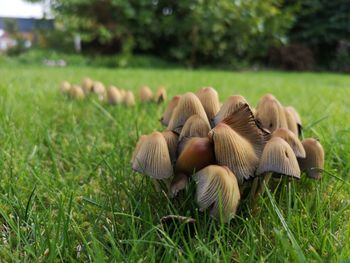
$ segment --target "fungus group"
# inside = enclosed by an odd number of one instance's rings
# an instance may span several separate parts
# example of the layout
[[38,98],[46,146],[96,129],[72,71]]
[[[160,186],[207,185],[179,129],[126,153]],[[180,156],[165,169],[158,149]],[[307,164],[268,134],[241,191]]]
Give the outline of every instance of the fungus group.
[[[302,170],[308,176],[315,179],[320,179],[324,166],[324,152],[322,146],[317,140],[309,138],[301,140],[302,123],[299,115],[292,106],[285,107],[270,93],[262,97],[256,109],[252,108],[243,96],[237,95],[229,97],[227,101],[221,104],[216,90],[211,87],[206,87],[199,90],[196,94],[191,92],[176,96],[171,99],[160,120],[166,128],[161,132],[154,132],[148,135],[143,135],[139,138],[133,153],[131,162],[133,170],[157,180],[167,181],[169,195],[174,198],[189,185],[189,181],[193,180],[196,184],[196,202],[201,210],[208,210],[213,217],[227,222],[234,216],[239,205],[243,190],[250,186],[251,197],[255,199],[263,192],[264,184],[268,184],[270,177],[300,179]],[[152,97],[149,89],[145,87],[140,90],[140,96],[146,102]]]

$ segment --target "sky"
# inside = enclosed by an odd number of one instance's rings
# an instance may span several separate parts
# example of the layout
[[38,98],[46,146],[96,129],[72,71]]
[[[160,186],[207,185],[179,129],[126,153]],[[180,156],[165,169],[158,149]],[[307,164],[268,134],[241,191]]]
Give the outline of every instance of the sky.
[[33,4],[26,2],[22,0],[0,0],[0,16],[7,17],[11,17],[32,18],[42,18],[43,16],[43,12],[44,8],[42,4]]

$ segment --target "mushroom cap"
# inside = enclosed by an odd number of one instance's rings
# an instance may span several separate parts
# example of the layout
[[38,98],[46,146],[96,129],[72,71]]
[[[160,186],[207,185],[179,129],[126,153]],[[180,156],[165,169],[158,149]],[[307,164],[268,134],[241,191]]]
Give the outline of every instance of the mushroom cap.
[[133,92],[129,90],[127,90],[124,97],[124,101],[123,101],[126,106],[134,106],[135,104],[135,98]]
[[126,93],[126,90],[122,89],[119,89],[123,102],[125,97]]
[[148,86],[142,86],[139,91],[140,101],[143,102],[148,102],[152,100],[153,96],[153,94],[151,90]]
[[283,139],[289,144],[297,158],[305,158],[306,156],[305,150],[297,135],[290,130],[285,128],[278,128],[272,133],[272,137],[279,137]]
[[162,132],[162,134],[164,137],[167,143],[168,148],[170,157],[172,162],[175,162],[177,157],[177,152],[178,140],[179,136],[175,133],[169,130],[166,130]]
[[109,103],[114,105],[119,104],[122,102],[122,96],[118,88],[114,87],[115,86],[110,86],[108,90],[107,91],[107,98]]
[[92,91],[93,86],[94,84],[93,80],[87,77],[83,79],[82,83],[82,87],[85,94],[87,94]]
[[298,126],[294,117],[293,113],[289,111],[286,107],[284,107],[284,111],[287,124],[288,129],[292,132],[297,136],[298,136],[299,130],[298,131]]
[[183,126],[187,120],[189,118],[193,115],[197,114],[198,115],[202,118],[209,124],[205,111],[200,101],[196,95],[191,92],[188,92],[181,96],[180,100],[179,100],[178,104],[174,110],[169,123],[168,128],[170,130],[172,130],[178,133],[180,133]]
[[256,115],[256,119],[261,123],[262,127],[272,132],[276,129],[279,128],[288,128],[288,127],[283,106],[281,104],[273,95],[269,94],[268,94],[264,96],[263,96],[260,101],[257,110]]
[[166,141],[164,137],[160,132],[154,132],[149,135],[140,143],[139,148],[135,155],[132,165],[133,170],[138,172],[149,176],[155,179],[165,179],[171,177],[173,173],[170,157]]
[[156,103],[159,103],[157,104],[164,102],[167,98],[167,93],[165,88],[161,86],[161,87],[158,88],[156,93],[155,95],[155,99]]
[[177,196],[178,192],[185,189],[187,187],[188,183],[188,178],[186,174],[180,173],[176,173],[171,183],[170,188],[170,193],[172,197],[173,197]]
[[141,135],[139,138],[139,139],[136,144],[135,148],[132,154],[131,161],[130,163],[132,164],[134,161],[137,154],[140,149],[141,146],[147,137],[149,135]]
[[104,95],[106,91],[105,87],[103,83],[98,81],[95,81],[93,84],[92,91],[96,94],[100,95]]
[[62,93],[68,93],[70,90],[72,85],[67,81],[63,81],[60,86],[60,89]]
[[228,167],[215,165],[210,165],[195,174],[194,178],[197,184],[196,195],[196,200],[199,206],[202,211],[210,208],[210,213],[213,217],[218,219],[222,218],[224,222],[228,221],[235,215],[240,199],[240,193],[237,181],[235,176]]
[[196,94],[202,104],[205,111],[209,120],[213,119],[220,109],[220,104],[218,94],[216,90],[214,88],[210,87],[202,87]]
[[253,146],[250,142],[228,126],[226,123],[220,122],[215,128],[211,130],[209,134],[209,138],[213,141],[216,160],[219,165],[224,165],[228,167],[236,176],[239,184],[243,183],[244,179],[248,179],[253,176],[259,162],[259,159]]
[[214,124],[216,125],[220,122],[227,117],[231,115],[239,108],[244,104],[248,104],[248,103],[243,96],[237,95],[233,95],[235,96],[230,96],[226,102],[222,105],[219,111],[214,118]]
[[299,164],[302,171],[306,172],[307,175],[312,178],[317,179],[321,179],[323,170],[324,170],[324,163],[325,157],[324,150],[320,142],[315,139],[311,138],[310,138],[302,140],[302,144],[306,153],[306,158],[304,159],[298,159]]
[[286,106],[288,107],[285,107],[287,111],[291,113],[293,115],[294,119],[297,124],[298,130],[298,134],[301,135],[302,129],[302,122],[299,114],[295,108],[291,106]]
[[186,143],[183,150],[180,154],[176,162],[175,167],[175,171],[181,173],[188,175],[193,175],[194,171],[198,171],[208,165],[215,163],[215,159],[213,147],[211,143],[208,138],[203,138],[195,137],[189,139]]
[[85,95],[83,90],[80,86],[76,85],[72,85],[69,91],[70,96],[71,98],[80,100],[84,99]]
[[298,163],[295,155],[291,147],[286,141],[279,137],[274,137],[269,141],[267,143],[263,151],[256,174],[259,175],[269,172],[273,172],[278,174],[283,175],[294,177],[300,179],[300,171]]
[[163,125],[168,126],[170,120],[174,110],[178,103],[181,97],[181,96],[177,95],[179,96],[174,96],[170,102],[169,102],[167,107],[162,116],[160,120]]

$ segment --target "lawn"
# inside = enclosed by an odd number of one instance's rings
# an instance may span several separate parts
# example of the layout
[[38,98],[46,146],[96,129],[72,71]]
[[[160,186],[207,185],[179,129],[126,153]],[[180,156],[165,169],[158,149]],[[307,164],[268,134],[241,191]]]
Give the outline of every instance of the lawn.
[[[79,68],[9,67],[1,66],[0,73],[0,218],[1,225],[0,258],[4,261],[43,261],[146,262],[173,261],[219,262],[293,261],[336,262],[350,258],[350,76],[322,73],[238,72],[175,70],[113,69]],[[85,76],[137,92],[140,85],[146,84],[154,89],[162,84],[167,87],[169,97],[187,91],[196,91],[199,87],[211,85],[216,88],[223,102],[229,95],[242,94],[254,106],[265,93],[272,93],[285,105],[293,105],[301,114],[305,129],[304,137],[318,137],[326,152],[325,174],[320,182],[303,177],[300,181],[287,182],[277,193],[266,192],[259,200],[260,209],[253,215],[244,206],[229,224],[221,224],[211,219],[209,215],[198,211],[191,191],[181,200],[171,200],[163,193],[156,191],[150,179],[133,172],[130,167],[130,158],[138,136],[163,128],[158,121],[165,106],[137,104],[134,108],[116,107],[105,105],[92,98],[82,101],[71,101],[58,92],[59,83],[64,79],[78,84]],[[194,217],[197,221],[195,233],[191,237],[187,229],[180,227],[171,232],[165,231],[159,225],[160,218],[169,214],[177,214]]]

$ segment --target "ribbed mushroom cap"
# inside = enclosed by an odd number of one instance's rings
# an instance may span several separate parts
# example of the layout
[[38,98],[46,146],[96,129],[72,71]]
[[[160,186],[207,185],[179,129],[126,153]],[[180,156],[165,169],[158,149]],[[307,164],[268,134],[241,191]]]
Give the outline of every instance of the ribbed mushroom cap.
[[174,96],[170,102],[169,103],[167,107],[160,120],[163,125],[168,126],[170,120],[174,110],[178,103],[181,97],[182,96]]
[[92,80],[89,78],[84,78],[82,82],[82,88],[85,94],[87,94],[92,91],[93,85],[94,84],[93,80]]
[[302,144],[298,138],[296,134],[294,134],[291,130],[284,128],[278,128],[272,133],[272,137],[279,137],[283,139],[289,144],[297,158],[305,158],[306,154],[304,148]]
[[148,86],[142,86],[139,91],[140,101],[143,102],[147,102],[152,101],[153,95],[152,91],[151,90]]
[[124,101],[123,101],[125,105],[129,107],[130,106],[134,106],[135,104],[135,100],[134,95],[132,91],[128,90],[128,92],[127,90],[124,97]]
[[80,100],[84,99],[85,95],[82,88],[80,86],[76,85],[72,85],[69,91],[69,93],[71,98]]
[[133,170],[138,172],[149,176],[156,179],[165,179],[171,177],[173,172],[169,153],[166,141],[164,137],[160,132],[154,132],[147,136],[140,145],[138,150],[134,158],[132,165]]
[[235,175],[232,173],[228,167],[215,165],[210,165],[195,174],[194,178],[197,184],[196,195],[196,200],[201,210],[210,209],[210,214],[217,219],[221,218],[225,222],[229,221],[235,214],[240,200],[240,192]]
[[60,89],[62,93],[68,93],[70,91],[71,85],[68,81],[63,81],[61,84]]
[[286,110],[289,112],[293,115],[294,119],[297,124],[298,129],[298,133],[300,136],[302,129],[302,122],[299,114],[294,107],[290,106],[288,106],[284,108],[288,109]]
[[161,86],[161,87],[158,88],[154,98],[157,104],[158,102],[158,104],[164,102],[167,98],[167,93],[165,88]]
[[270,94],[269,94],[262,97],[257,108],[256,119],[261,123],[262,127],[272,132],[276,129],[279,128],[288,128],[283,106],[281,104],[275,97]]
[[209,134],[209,138],[213,141],[215,154],[216,159],[218,164],[227,166],[236,175],[239,185],[243,183],[244,179],[248,179],[253,176],[259,162],[259,159],[253,146],[248,140],[241,136],[235,131],[226,124],[221,122],[215,128],[211,130]]
[[168,128],[170,130],[172,130],[178,133],[180,133],[183,126],[187,120],[189,118],[193,115],[197,114],[198,115],[209,124],[209,122],[204,109],[201,103],[196,95],[191,92],[188,92],[181,96],[180,100],[179,100],[178,104],[174,110],[169,123]]
[[149,135],[141,135],[139,138],[139,139],[132,154],[131,160],[131,164],[133,163],[137,154],[140,149],[141,146],[147,137]]
[[172,162],[175,162],[177,157],[177,152],[178,140],[179,136],[175,133],[171,131],[167,130],[166,130],[162,132],[162,134],[166,140],[169,151],[170,157]]
[[300,171],[298,163],[295,155],[292,149],[286,141],[279,137],[273,137],[265,146],[263,153],[260,160],[258,168],[256,174],[259,175],[269,172],[273,172],[278,174],[283,175],[294,177],[300,179]]
[[120,93],[119,89],[111,85],[107,91],[107,98],[109,103],[114,105],[119,104],[122,102],[122,95]]
[[220,104],[217,91],[214,88],[210,87],[204,87],[199,90],[196,94],[202,104],[205,111],[209,120],[213,119],[220,109]]
[[302,171],[306,172],[307,175],[312,178],[317,179],[321,179],[323,170],[324,170],[324,161],[325,157],[324,150],[322,146],[317,140],[312,138],[302,140],[302,144],[304,147],[306,154],[306,158],[304,159],[298,159],[299,164]]
[[208,138],[199,138],[195,137],[189,139],[186,143],[183,150],[180,154],[176,162],[175,171],[179,173],[183,173],[187,175],[192,175],[196,171],[198,171],[208,165],[215,163],[215,159],[213,147],[211,143]]
[[214,119],[214,123],[215,125],[217,124],[227,117],[231,115],[239,108],[243,105],[246,104],[248,104],[244,97],[239,95],[233,95],[235,96],[230,96],[226,102],[222,105],[219,111],[216,115]]
[[293,113],[289,111],[286,107],[284,107],[284,111],[287,124],[288,129],[292,132],[293,132],[297,137],[299,132],[298,130],[298,126],[294,117]]
[[186,175],[182,173],[176,173],[171,183],[170,188],[170,193],[172,197],[175,197],[178,193],[179,191],[183,190],[187,187],[188,183],[188,179],[187,175]]

